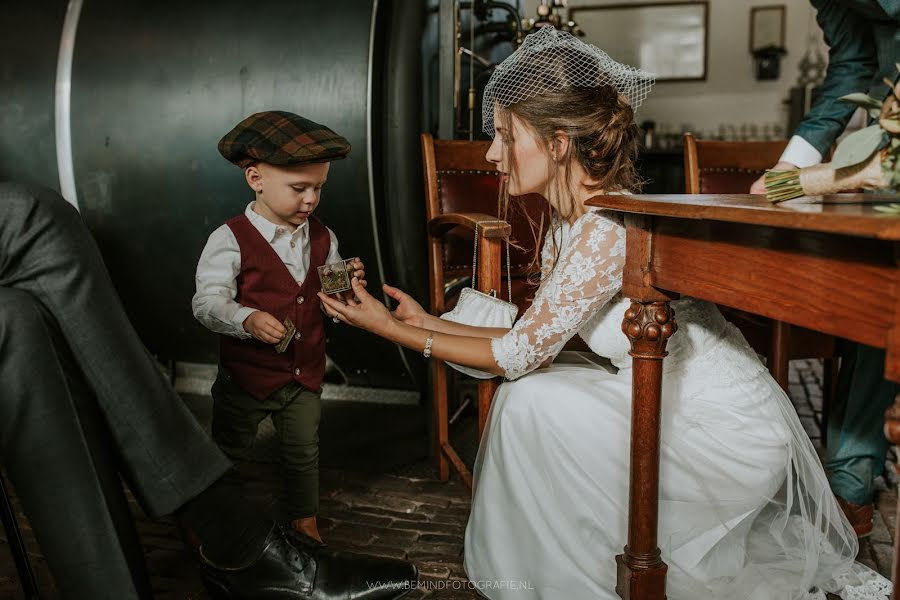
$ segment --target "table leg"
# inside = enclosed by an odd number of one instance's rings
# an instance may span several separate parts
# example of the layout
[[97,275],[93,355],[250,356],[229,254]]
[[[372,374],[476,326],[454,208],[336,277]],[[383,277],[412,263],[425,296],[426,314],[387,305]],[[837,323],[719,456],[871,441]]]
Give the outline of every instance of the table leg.
[[673,311],[668,302],[632,302],[624,317],[622,328],[631,341],[633,365],[632,416],[628,540],[623,554],[617,556],[617,594],[625,600],[663,600],[665,596],[665,580],[667,567],[661,559],[657,541],[659,482],[661,386],[666,343],[677,328]]
[[[888,408],[885,414],[885,420],[884,431],[885,435],[892,444],[896,444],[900,443],[900,394],[895,399],[895,404]],[[900,522],[899,520],[894,533],[894,553],[892,567],[892,580],[894,583],[894,590],[892,594],[892,600],[900,600],[900,590],[897,589],[900,582],[900,544]],[[898,497],[898,516],[900,516],[900,497]]]

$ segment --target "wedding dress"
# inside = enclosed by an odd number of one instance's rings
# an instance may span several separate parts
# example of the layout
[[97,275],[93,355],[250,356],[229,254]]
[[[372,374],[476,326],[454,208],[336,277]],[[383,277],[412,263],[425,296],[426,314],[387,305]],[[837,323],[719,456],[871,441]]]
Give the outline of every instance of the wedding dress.
[[[616,600],[614,556],[623,552],[627,531],[632,373],[629,342],[620,327],[629,301],[620,294],[624,257],[624,229],[616,213],[593,211],[548,237],[541,254],[545,278],[531,307],[506,336],[492,340],[492,351],[508,380],[496,394],[476,462],[472,511],[465,538],[465,572],[480,592],[493,600]],[[845,600],[888,599],[891,582],[854,561],[858,548],[856,537],[837,505],[816,454],[789,401],[737,329],[725,321],[713,304],[685,297],[672,303],[679,331],[669,340],[663,378],[658,545],[668,566],[667,597],[671,600],[725,599],[758,600],[824,599],[823,590],[840,594]],[[576,333],[618,370],[556,364],[538,369]]]

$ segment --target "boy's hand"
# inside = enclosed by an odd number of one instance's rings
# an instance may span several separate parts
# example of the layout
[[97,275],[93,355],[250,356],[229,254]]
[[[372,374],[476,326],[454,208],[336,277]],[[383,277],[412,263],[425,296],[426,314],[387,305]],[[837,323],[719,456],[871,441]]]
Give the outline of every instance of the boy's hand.
[[[365,274],[364,265],[360,259],[357,257],[353,259],[352,265],[354,270],[349,273],[350,279],[356,277],[359,283],[362,287],[366,287],[367,283],[365,279]],[[347,290],[336,295],[346,304],[348,304],[355,301],[354,295],[352,290]]]
[[246,318],[243,323],[244,329],[256,339],[265,343],[271,344],[275,344],[281,341],[286,333],[284,326],[272,314],[262,311],[255,311]]

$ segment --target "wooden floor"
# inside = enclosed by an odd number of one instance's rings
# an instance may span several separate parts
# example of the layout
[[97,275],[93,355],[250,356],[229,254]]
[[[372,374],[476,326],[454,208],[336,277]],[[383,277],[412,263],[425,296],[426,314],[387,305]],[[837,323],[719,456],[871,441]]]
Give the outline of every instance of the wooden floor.
[[[450,600],[472,599],[480,597],[465,577],[462,565],[463,536],[470,504],[465,490],[455,479],[446,484],[433,480],[430,462],[419,459],[407,464],[398,464],[394,459],[387,472],[367,467],[367,472],[344,469],[325,469],[322,473],[321,518],[322,535],[331,546],[386,556],[408,558],[417,564],[422,575],[419,589],[405,598],[412,600],[424,598]],[[184,548],[170,521],[150,522],[133,505],[157,598],[169,600],[207,599],[190,556]],[[878,496],[875,531],[861,542],[860,561],[889,576],[896,502],[895,486],[885,484]],[[796,361],[792,366],[790,394],[805,428],[818,447],[820,439],[821,393],[818,381],[820,366],[813,361]],[[266,460],[265,441],[260,444],[260,461],[244,466],[249,496],[269,504],[277,486],[274,465]],[[42,598],[55,599],[52,580],[25,518],[20,513],[20,519],[42,590]],[[0,548],[0,599],[21,598],[14,566],[4,543]],[[471,429],[471,420],[460,424],[457,434],[466,437],[466,428]],[[197,412],[203,422],[205,413],[201,407]]]

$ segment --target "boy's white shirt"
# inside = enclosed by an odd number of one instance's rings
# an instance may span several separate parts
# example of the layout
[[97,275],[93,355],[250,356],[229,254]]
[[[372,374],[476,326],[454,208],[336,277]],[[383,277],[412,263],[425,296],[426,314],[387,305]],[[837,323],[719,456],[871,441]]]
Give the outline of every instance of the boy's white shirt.
[[[237,280],[241,267],[240,247],[229,225],[222,225],[211,234],[199,260],[196,273],[196,292],[192,301],[192,313],[203,325],[214,332],[240,338],[251,337],[243,328],[243,321],[257,309],[243,306],[234,300],[237,294]],[[308,220],[291,231],[289,227],[276,225],[252,210],[255,202],[250,202],[243,213],[273,248],[299,285],[303,283],[309,271],[310,251],[309,226]],[[334,233],[327,227],[330,238],[330,249],[325,263],[338,262],[342,260],[338,252],[338,242]]]

